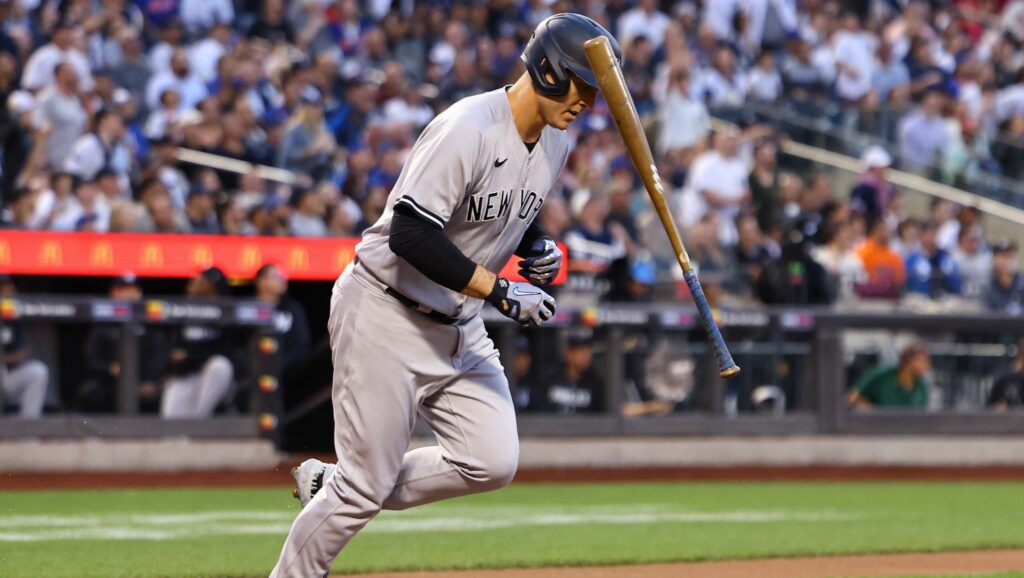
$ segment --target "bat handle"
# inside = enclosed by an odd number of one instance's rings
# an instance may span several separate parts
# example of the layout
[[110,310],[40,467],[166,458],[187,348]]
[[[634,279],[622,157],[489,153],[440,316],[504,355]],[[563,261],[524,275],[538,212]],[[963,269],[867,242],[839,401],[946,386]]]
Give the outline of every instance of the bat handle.
[[689,268],[684,271],[684,277],[690,290],[699,315],[715,354],[719,366],[721,378],[728,379],[738,374],[740,369],[733,359],[714,319],[709,305],[698,278],[696,270]]

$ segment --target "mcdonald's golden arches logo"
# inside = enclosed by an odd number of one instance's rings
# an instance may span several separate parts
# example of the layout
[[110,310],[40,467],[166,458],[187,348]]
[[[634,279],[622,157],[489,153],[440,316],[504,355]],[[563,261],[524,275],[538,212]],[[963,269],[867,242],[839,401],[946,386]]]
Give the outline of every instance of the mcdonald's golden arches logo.
[[338,250],[337,255],[337,262],[339,269],[344,269],[353,260],[354,256],[354,251],[350,248],[346,247]]
[[213,254],[210,245],[205,243],[195,243],[191,249],[191,260],[192,264],[205,269],[213,265]]
[[251,271],[259,268],[262,264],[262,257],[259,248],[254,244],[245,244],[242,249],[239,258],[239,266],[242,271]]
[[111,243],[107,241],[99,241],[94,244],[90,253],[90,265],[96,267],[110,267],[114,265],[113,250]]
[[5,267],[10,265],[11,261],[11,252],[9,243],[5,241],[0,241],[0,265]]
[[142,267],[153,268],[158,268],[164,266],[164,257],[162,247],[157,242],[146,242],[141,249],[141,257],[140,261]]
[[290,273],[301,272],[307,271],[310,267],[308,250],[306,247],[299,245],[293,245],[290,250],[288,264],[288,269]]
[[43,243],[40,252],[40,262],[44,265],[63,265],[63,256],[62,247],[60,243],[56,241],[47,241]]

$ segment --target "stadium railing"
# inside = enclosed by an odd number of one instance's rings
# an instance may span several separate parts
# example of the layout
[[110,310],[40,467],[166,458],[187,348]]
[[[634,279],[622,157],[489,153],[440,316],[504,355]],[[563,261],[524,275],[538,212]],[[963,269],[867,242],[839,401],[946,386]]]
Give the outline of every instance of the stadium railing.
[[[745,116],[744,120],[761,122],[776,127],[794,142],[818,149],[858,157],[869,145],[882,145],[888,150],[896,161],[896,168],[900,166],[900,149],[893,136],[900,117],[905,111],[879,110],[871,119],[873,124],[890,130],[883,130],[881,134],[866,132],[854,126],[845,126],[831,120],[826,116],[811,116],[788,106],[778,106],[767,103],[749,102],[742,111],[728,110],[711,111],[724,120],[736,120],[737,116]],[[974,194],[1024,210],[1024,183],[980,167],[968,174],[955,175],[955,184],[968,187]],[[928,171],[931,176],[941,176],[942,166],[933,166]]]
[[[120,368],[116,394],[116,415],[70,413],[44,416],[38,419],[0,418],[0,438],[91,437],[249,437],[260,435],[276,441],[280,439],[279,418],[283,411],[280,388],[280,362],[274,326],[274,308],[258,301],[225,299],[212,300],[148,297],[138,302],[60,295],[20,295],[0,298],[0,325],[16,323],[26,326],[44,326],[52,331],[37,332],[30,338],[33,352],[51,368],[51,388],[60,382],[61,369],[72,371],[69,357],[83,355],[83,350],[61,351],[57,330],[67,324],[116,325],[120,328],[117,357]],[[139,370],[142,360],[137,329],[143,324],[169,328],[191,324],[222,326],[242,330],[247,335],[245,359],[249,367],[236,369],[236,374],[246,375],[248,402],[244,415],[228,415],[202,420],[164,420],[152,415],[139,415]],[[82,382],[87,376],[71,375]]]
[[[549,327],[534,331],[533,351],[549,353],[535,361],[553,369],[561,361],[557,354],[570,332],[584,328],[593,332],[594,363],[605,380],[604,405],[596,414],[560,415],[524,412],[519,418],[522,435],[785,435],[808,434],[998,434],[1024,431],[1024,412],[992,412],[984,406],[995,375],[1009,367],[1019,336],[1024,336],[1024,319],[993,315],[909,314],[896,308],[874,311],[840,311],[809,308],[717,311],[719,321],[743,373],[733,381],[720,381],[694,310],[688,306],[607,305],[559,311]],[[120,352],[123,365],[116,415],[61,414],[31,421],[12,417],[0,418],[0,438],[49,437],[266,437],[278,441],[286,415],[281,404],[276,346],[271,327],[272,310],[252,301],[202,302],[151,298],[138,303],[67,297],[21,296],[2,301],[3,320],[38,324],[117,323],[127,330],[139,323],[172,325],[199,322],[243,326],[250,330],[252,404],[248,413],[218,416],[207,420],[161,420],[158,416],[136,415],[137,342],[122,338]],[[890,361],[908,339],[929,343],[933,359],[931,405],[915,410],[849,411],[844,396],[857,373],[878,362]],[[485,319],[497,345],[514,391],[518,385],[514,367],[521,328],[487,308]],[[645,392],[648,397],[674,398],[675,411],[659,417],[624,417],[620,410]],[[644,365],[644,384],[631,381],[630,363]],[[769,405],[753,398],[770,387]],[[329,395],[316,397],[314,404],[329,403]]]

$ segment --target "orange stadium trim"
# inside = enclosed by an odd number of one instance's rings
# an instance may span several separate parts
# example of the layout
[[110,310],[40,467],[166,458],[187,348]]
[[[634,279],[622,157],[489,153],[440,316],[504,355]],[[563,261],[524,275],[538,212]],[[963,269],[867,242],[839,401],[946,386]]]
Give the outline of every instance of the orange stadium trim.
[[[132,270],[142,277],[188,278],[207,266],[217,265],[231,278],[251,278],[264,263],[275,263],[293,280],[334,280],[353,259],[359,238],[240,237],[235,236],[140,234],[61,233],[26,231],[5,231],[0,236],[0,272],[18,275],[116,276]],[[514,280],[519,280],[517,258],[513,257],[500,274]],[[563,267],[554,284],[564,284],[569,267]],[[568,250],[562,245],[563,254]]]

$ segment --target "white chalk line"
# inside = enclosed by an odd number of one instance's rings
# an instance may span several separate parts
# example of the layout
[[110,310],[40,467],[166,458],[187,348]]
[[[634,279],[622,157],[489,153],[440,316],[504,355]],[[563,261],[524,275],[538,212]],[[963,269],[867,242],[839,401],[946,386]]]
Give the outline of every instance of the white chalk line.
[[[743,510],[712,512],[681,511],[655,503],[616,508],[552,508],[547,506],[480,508],[460,508],[457,516],[438,508],[433,516],[414,516],[407,513],[386,512],[366,528],[365,532],[386,534],[440,532],[468,532],[509,528],[599,524],[632,525],[659,523],[759,523],[798,522],[807,523],[847,521],[866,518],[868,514],[825,511],[777,511]],[[81,540],[130,540],[159,541],[189,539],[208,536],[253,535],[286,535],[295,515],[295,511],[247,511],[241,510],[192,513],[138,514],[86,514],[74,516],[24,515],[0,516],[0,542],[27,542]]]

